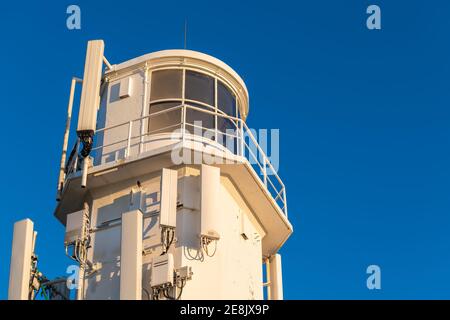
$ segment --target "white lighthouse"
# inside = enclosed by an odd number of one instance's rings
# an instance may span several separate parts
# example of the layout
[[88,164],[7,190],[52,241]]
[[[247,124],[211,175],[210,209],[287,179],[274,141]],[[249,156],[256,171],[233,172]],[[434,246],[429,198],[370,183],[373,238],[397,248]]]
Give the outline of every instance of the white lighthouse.
[[[65,243],[66,253],[81,267],[77,284],[77,299],[242,299],[283,299],[280,249],[294,230],[287,217],[286,190],[273,165],[246,122],[249,111],[249,96],[244,82],[234,70],[220,60],[202,53],[188,50],[167,50],[150,53],[112,66],[105,57],[103,40],[95,40],[88,43],[83,80],[73,78],[69,104],[69,119],[65,136],[55,216],[66,228]],[[22,265],[23,272],[16,272],[10,276],[10,298],[20,298],[24,287],[23,276],[28,277],[28,255],[33,255],[34,240],[32,226],[22,221],[14,235],[12,264]],[[73,100],[77,82],[82,85],[75,147],[67,148]],[[24,248],[29,251],[22,255],[13,252]]]

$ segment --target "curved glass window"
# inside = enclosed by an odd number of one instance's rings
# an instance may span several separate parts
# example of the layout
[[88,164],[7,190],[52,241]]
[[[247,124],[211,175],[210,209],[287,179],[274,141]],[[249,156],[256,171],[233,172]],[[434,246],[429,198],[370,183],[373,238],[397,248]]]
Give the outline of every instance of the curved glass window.
[[[186,109],[186,116],[187,130],[192,133],[195,132],[193,128],[197,126],[197,129],[201,129],[201,131],[196,131],[202,134],[209,130],[213,130],[215,127],[215,115],[210,113],[203,112],[193,109]],[[210,108],[197,104],[191,103],[189,104],[198,108],[206,110],[211,112],[212,111]]]
[[236,115],[236,99],[234,94],[229,90],[227,86],[220,81],[219,80],[217,84],[218,104],[218,108],[226,114],[235,117]]
[[172,101],[168,102],[161,102],[150,104],[150,115],[154,115],[148,118],[148,130],[149,134],[153,134],[167,132],[172,132],[177,129],[180,125],[181,121],[181,109],[175,109],[171,111],[158,113],[158,112],[169,109],[173,107],[179,106],[181,103],[177,101]]
[[184,127],[192,134],[201,135],[205,138],[214,140],[236,154],[237,150],[237,138],[239,122],[226,117],[238,117],[237,102],[237,97],[233,90],[224,82],[220,80],[215,76],[200,72],[182,68],[184,69],[165,69],[152,72],[151,79],[148,131],[149,134],[168,133],[183,127],[182,122],[182,109],[178,108],[167,112],[167,110],[185,104],[191,107],[186,107],[186,122]]
[[213,106],[215,105],[214,86],[214,78],[204,74],[190,70],[186,70],[185,89],[185,98],[191,100],[202,102],[207,104]]
[[182,94],[182,75],[183,71],[176,69],[169,69],[165,70],[155,71],[152,74],[151,83],[150,100],[153,101],[161,99],[169,99],[180,98],[181,100]]
[[[235,152],[236,141],[234,137],[232,137],[236,135],[237,129],[238,124],[234,120],[223,117],[219,115],[217,117],[217,125],[218,131],[225,134],[219,134],[218,138],[218,142],[223,144],[227,146],[231,151]],[[217,92],[218,96],[217,99],[218,109],[223,112],[227,115],[231,116],[236,117],[236,99],[235,95],[231,92],[225,84],[218,80],[217,85]]]

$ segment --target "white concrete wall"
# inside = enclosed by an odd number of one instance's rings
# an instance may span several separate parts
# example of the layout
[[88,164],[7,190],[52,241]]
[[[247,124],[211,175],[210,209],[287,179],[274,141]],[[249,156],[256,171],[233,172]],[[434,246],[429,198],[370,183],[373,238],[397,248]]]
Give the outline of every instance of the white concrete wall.
[[[139,118],[143,116],[144,75],[142,70],[136,70],[132,73],[127,73],[122,77],[109,82],[103,94],[99,111],[97,127],[101,128],[113,126]],[[107,145],[118,141],[119,143],[103,148],[101,152],[96,152],[95,157],[94,164],[106,163],[115,161],[124,158],[127,142],[120,142],[120,140],[127,139],[128,135],[128,124],[97,134],[95,138],[94,145]],[[132,91],[131,96],[122,99],[119,97],[120,81],[130,76],[132,83]],[[141,126],[144,125],[141,121],[133,122],[132,132],[132,136],[138,136],[141,131]],[[131,154],[137,154],[139,145],[139,138],[131,139]]]
[[[259,226],[229,180],[225,177],[221,177],[221,187],[219,194],[220,201],[217,214],[219,220],[220,229],[216,230],[220,235],[221,239],[217,241],[217,250],[214,256],[210,257],[198,251],[200,225],[199,221],[200,209],[198,200],[200,189],[198,176],[194,177],[185,178],[183,186],[183,192],[182,196],[183,202],[189,204],[193,210],[186,208],[181,211],[178,216],[182,229],[178,231],[185,243],[181,264],[191,266],[194,273],[193,280],[187,284],[183,292],[183,299],[262,299],[261,233]],[[241,235],[242,218],[251,221],[249,228],[252,234],[246,241]],[[214,249],[214,243],[209,248]]]
[[[187,282],[181,299],[263,299],[262,278],[261,242],[264,233],[232,183],[225,177],[221,177],[220,202],[217,216],[221,221],[219,233],[221,237],[217,244],[217,253],[211,258],[199,253],[200,211],[200,183],[199,170],[195,168],[179,168],[178,173],[178,200],[185,206],[177,212],[177,241],[172,247],[170,252],[174,254],[175,267],[191,266],[194,274],[191,280]],[[87,299],[119,299],[120,253],[121,228],[119,219],[115,226],[94,233],[92,237],[92,247],[89,251],[89,258],[94,262],[102,262],[103,268],[86,280],[85,294]],[[144,214],[143,231],[143,248],[151,253],[143,257],[143,287],[150,291],[150,283],[151,258],[161,254],[159,225],[158,223],[160,171],[140,178],[144,193],[142,208]],[[106,221],[120,218],[122,213],[130,209],[130,189],[136,186],[136,178],[96,190],[92,190],[93,206],[92,225],[97,226]],[[241,235],[243,218],[248,219],[248,227],[251,235],[246,241]],[[142,299],[147,299],[144,293]]]

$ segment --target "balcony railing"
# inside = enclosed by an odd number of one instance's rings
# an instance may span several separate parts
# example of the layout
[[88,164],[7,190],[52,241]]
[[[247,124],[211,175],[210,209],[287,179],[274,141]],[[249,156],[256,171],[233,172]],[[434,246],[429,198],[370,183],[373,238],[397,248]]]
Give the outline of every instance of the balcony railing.
[[[186,104],[177,106],[153,113],[149,115],[115,125],[97,129],[94,139],[95,143],[90,155],[95,159],[94,166],[102,163],[102,156],[111,151],[124,150],[121,159],[126,159],[146,152],[145,145],[149,142],[148,138],[153,137],[158,134],[172,132],[171,139],[177,144],[185,146],[186,142],[200,142],[218,148],[227,159],[224,161],[229,161],[227,154],[233,156],[236,161],[248,161],[260,180],[287,218],[286,188],[269,158],[259,144],[255,136],[245,122],[241,119],[210,110]],[[81,170],[81,160],[79,150],[81,144],[77,141],[70,155],[65,170],[66,181],[74,172]],[[208,115],[215,118],[213,128],[203,126],[200,121],[187,122],[187,114],[192,111]],[[169,115],[172,122],[174,113],[179,113],[179,120],[167,126],[158,128],[153,130],[149,124],[155,118],[164,114]],[[116,129],[113,141],[108,141],[105,145],[102,141],[107,134]],[[219,129],[217,125],[219,119],[226,122],[229,127],[224,131]],[[145,128],[145,129],[136,134],[136,129]],[[222,138],[231,143],[221,143]],[[205,138],[208,134],[210,138]]]

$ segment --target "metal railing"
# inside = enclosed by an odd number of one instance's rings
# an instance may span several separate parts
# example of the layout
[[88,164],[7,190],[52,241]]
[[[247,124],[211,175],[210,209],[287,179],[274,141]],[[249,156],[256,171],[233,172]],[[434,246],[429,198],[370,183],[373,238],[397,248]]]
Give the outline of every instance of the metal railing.
[[[246,159],[250,164],[267,190],[287,217],[286,188],[266,154],[245,122],[241,119],[218,112],[186,104],[165,109],[139,118],[103,128],[97,129],[94,140],[98,143],[95,138],[105,134],[109,131],[121,128],[128,128],[123,130],[118,139],[108,143],[96,145],[92,148],[91,156],[102,155],[106,148],[112,149],[114,145],[121,145],[124,152],[123,158],[129,158],[132,154],[132,146],[138,144],[138,149],[135,154],[139,155],[144,152],[144,144],[149,143],[145,138],[163,132],[178,132],[177,139],[183,147],[187,141],[200,141],[216,147],[224,151]],[[81,161],[79,154],[80,144],[78,139],[66,164],[66,178],[72,173],[80,170]],[[175,113],[179,111],[179,121],[164,127],[152,129],[152,119],[165,114]],[[214,117],[213,127],[205,127],[197,121],[189,122],[186,117],[189,112],[197,112]],[[133,130],[136,124],[147,125],[148,130],[133,136]],[[219,119],[228,126],[226,130],[219,129],[217,124]],[[223,145],[220,141],[219,136],[233,142]],[[206,131],[211,137],[204,139]],[[137,143],[133,144],[136,139]],[[176,119],[172,117],[172,121]]]

